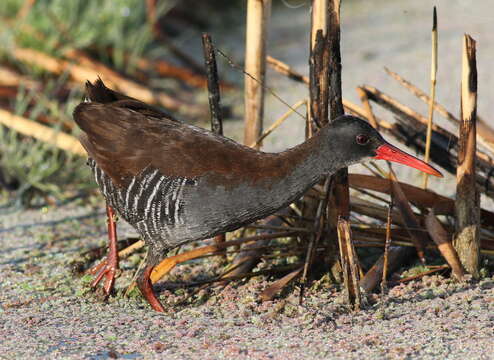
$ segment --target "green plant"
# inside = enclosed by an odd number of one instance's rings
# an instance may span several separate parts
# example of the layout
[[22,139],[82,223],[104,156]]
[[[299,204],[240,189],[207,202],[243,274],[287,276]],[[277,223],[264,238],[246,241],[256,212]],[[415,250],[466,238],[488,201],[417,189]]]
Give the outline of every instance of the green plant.
[[[69,154],[50,145],[22,135],[4,126],[0,126],[0,167],[9,177],[17,179],[20,185],[18,190],[12,195],[16,203],[24,205],[30,205],[47,195],[62,200],[66,195],[68,190],[75,190],[79,191],[93,186],[89,178],[89,170],[85,163],[85,158]],[[59,103],[53,100],[53,92],[57,87],[57,81],[51,81],[45,86],[43,94],[33,90],[20,89],[14,104],[16,114],[23,115],[29,107],[29,117],[33,119],[41,115],[56,119],[70,119],[74,107],[80,100],[81,94],[73,91],[65,103]]]
[[[146,8],[146,2],[141,0],[121,0],[111,1],[89,0],[40,0],[35,2],[32,8],[21,23],[15,21],[16,15],[23,4],[25,0],[8,0],[0,2],[0,13],[4,19],[9,19],[11,24],[5,23],[0,32],[13,32],[15,40],[17,46],[33,48],[55,56],[63,56],[66,50],[75,49],[89,49],[121,71],[129,71],[133,66],[134,60],[150,48],[153,40],[153,36],[147,19]],[[158,15],[163,15],[176,4],[176,0],[158,1]],[[11,26],[13,22],[17,26]]]

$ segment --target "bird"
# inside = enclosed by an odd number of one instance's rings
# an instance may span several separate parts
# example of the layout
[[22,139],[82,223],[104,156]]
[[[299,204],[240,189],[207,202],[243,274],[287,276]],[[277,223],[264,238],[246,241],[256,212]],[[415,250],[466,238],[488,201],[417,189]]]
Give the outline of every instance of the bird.
[[442,178],[441,173],[430,165],[390,144],[371,126],[363,119],[350,115],[342,115],[321,128],[315,135],[299,145],[278,153],[263,152],[240,144],[228,138],[199,127],[178,121],[163,111],[109,89],[99,79],[94,84],[87,82],[88,101],[81,102],[74,110],[73,117],[82,132],[80,140],[88,155],[88,163],[101,192],[111,208],[136,229],[148,247],[146,263],[137,276],[137,285],[143,296],[154,310],[163,313],[165,309],[154,292],[150,278],[151,271],[166,255],[169,250],[189,242],[207,239],[219,234],[234,230],[271,214],[295,201],[321,179],[345,167],[372,159],[382,159],[400,163]]
[[[114,210],[107,201],[106,209],[109,243],[109,252],[107,258],[102,262],[89,270],[89,273],[97,275],[91,283],[91,287],[95,288],[100,281],[106,276],[105,283],[103,287],[104,291],[108,296],[112,292],[116,274],[119,267],[119,261],[117,247],[116,215]],[[86,95],[83,102],[111,103],[118,101],[122,101],[126,100],[125,106],[129,108],[138,109],[140,113],[151,115],[161,118],[165,118],[169,120],[176,121],[171,115],[162,110],[110,89],[106,87],[102,80],[99,78],[93,85],[89,80],[86,84]],[[87,164],[93,165],[91,159]]]

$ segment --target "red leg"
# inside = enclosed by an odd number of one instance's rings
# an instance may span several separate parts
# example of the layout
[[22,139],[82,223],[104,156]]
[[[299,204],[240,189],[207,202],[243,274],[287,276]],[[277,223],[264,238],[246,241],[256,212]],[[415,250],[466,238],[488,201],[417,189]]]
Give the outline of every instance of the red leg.
[[147,265],[144,269],[139,276],[137,280],[137,285],[141,292],[144,297],[155,311],[160,312],[164,312],[165,310],[163,306],[155,295],[150,278],[150,275],[155,265]]
[[107,216],[108,229],[109,245],[109,252],[105,261],[98,265],[95,269],[98,272],[95,278],[91,284],[92,287],[96,287],[96,286],[102,279],[104,275],[106,277],[104,286],[104,290],[107,295],[109,295],[114,286],[116,272],[119,267],[119,263],[117,245],[117,241],[116,224],[115,219],[116,215],[113,209],[107,204],[106,208]]

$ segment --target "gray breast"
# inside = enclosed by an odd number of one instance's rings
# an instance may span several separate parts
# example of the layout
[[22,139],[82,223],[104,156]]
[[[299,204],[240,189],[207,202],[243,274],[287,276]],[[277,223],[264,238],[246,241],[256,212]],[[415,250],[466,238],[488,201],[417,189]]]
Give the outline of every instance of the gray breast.
[[114,185],[110,177],[105,174],[91,158],[88,163],[92,170],[96,181],[107,202],[128,222],[136,229],[147,243],[163,249],[170,248],[188,240],[184,238],[182,234],[186,233],[186,225],[185,206],[183,194],[186,189],[196,186],[196,181],[185,178],[164,176],[156,169],[145,169],[131,180],[128,186],[121,188]]

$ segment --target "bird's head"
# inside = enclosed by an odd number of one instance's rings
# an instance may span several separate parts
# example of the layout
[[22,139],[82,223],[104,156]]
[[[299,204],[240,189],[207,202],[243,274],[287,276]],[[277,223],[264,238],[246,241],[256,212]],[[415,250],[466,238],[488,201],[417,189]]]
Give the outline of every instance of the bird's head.
[[439,177],[443,177],[440,172],[420,159],[408,154],[387,142],[379,133],[364,120],[354,116],[348,115],[343,115],[334,120],[328,127],[328,140],[332,143],[331,148],[342,156],[342,160],[348,165],[362,162],[369,159],[380,159],[400,163],[417,169],[424,172]]

